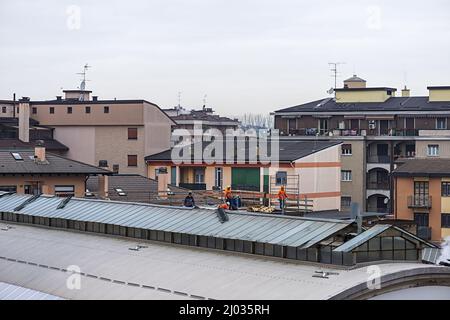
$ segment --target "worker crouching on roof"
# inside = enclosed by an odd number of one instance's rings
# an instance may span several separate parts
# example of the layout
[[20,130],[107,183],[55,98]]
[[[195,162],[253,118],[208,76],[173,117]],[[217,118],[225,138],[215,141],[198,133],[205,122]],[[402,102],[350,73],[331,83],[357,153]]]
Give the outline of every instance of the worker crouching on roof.
[[280,206],[281,211],[284,213],[286,204],[286,200],[288,197],[284,186],[281,186],[281,187],[277,195],[279,200]]
[[224,195],[224,200],[227,205],[233,210],[237,210],[237,206],[235,202],[236,202],[232,194],[231,187],[229,186],[227,186],[224,191],[223,193]]

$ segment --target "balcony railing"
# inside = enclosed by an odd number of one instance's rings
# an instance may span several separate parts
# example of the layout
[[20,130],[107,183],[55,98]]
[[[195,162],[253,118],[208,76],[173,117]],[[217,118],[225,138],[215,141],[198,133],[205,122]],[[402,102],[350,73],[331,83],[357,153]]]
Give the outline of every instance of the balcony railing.
[[367,184],[367,189],[385,190],[389,190],[390,189],[390,185],[388,181],[384,182],[368,181]]
[[370,163],[390,163],[390,156],[388,155],[371,155],[367,157],[367,162]]
[[301,136],[306,136],[327,135],[331,134],[334,136],[419,136],[419,129],[380,129],[346,129],[332,128],[325,130],[320,130],[315,127],[313,128],[302,128],[294,129],[292,128],[282,133],[282,135]]
[[206,184],[202,183],[179,183],[179,187],[191,190],[206,190]]
[[380,207],[368,206],[367,211],[372,212],[385,213],[389,213],[389,208],[387,207]]
[[410,195],[412,196],[408,196],[408,208],[415,208],[430,209],[432,206],[432,198],[431,196],[421,195]]

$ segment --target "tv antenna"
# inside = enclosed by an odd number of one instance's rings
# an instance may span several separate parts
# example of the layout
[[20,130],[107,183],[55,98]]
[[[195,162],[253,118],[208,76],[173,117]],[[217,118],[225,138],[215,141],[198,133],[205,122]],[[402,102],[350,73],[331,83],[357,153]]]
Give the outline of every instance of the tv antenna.
[[334,89],[336,89],[337,85],[337,78],[339,74],[338,70],[338,66],[346,63],[344,62],[331,62],[327,64],[329,64],[332,72],[332,77],[334,77]]
[[[90,66],[86,63],[83,68],[83,72],[79,73],[76,74],[81,75],[82,75],[82,80],[79,89],[84,91],[86,87],[86,81],[90,81],[86,79],[86,75],[88,68],[92,67]],[[80,95],[80,101],[84,100],[82,99],[83,95]]]
[[203,107],[205,108],[206,107],[207,95],[206,93],[203,98]]
[[179,91],[178,94],[178,108],[181,108],[181,91]]

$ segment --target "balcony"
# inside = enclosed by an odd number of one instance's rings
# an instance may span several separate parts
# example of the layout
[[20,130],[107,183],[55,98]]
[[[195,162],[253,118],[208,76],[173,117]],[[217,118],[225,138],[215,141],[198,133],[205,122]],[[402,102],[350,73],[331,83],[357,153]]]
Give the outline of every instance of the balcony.
[[369,155],[367,158],[367,162],[370,163],[390,163],[390,156],[388,155]]
[[389,182],[387,181],[383,181],[379,182],[375,181],[368,181],[367,184],[367,189],[380,190],[388,190],[390,189]]
[[417,209],[430,209],[432,206],[432,198],[431,196],[419,195],[410,195],[412,196],[408,196],[408,208]]

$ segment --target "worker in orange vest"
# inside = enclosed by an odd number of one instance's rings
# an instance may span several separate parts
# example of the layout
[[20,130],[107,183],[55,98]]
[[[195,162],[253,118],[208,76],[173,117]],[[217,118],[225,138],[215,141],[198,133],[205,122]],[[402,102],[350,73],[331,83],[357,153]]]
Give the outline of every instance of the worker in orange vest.
[[224,199],[225,203],[227,203],[232,210],[236,210],[236,206],[234,202],[234,199],[232,194],[231,187],[229,186],[227,186],[224,191]]
[[288,197],[284,186],[281,186],[281,187],[277,195],[280,203],[280,208],[284,214],[284,212],[286,202],[286,200]]

